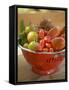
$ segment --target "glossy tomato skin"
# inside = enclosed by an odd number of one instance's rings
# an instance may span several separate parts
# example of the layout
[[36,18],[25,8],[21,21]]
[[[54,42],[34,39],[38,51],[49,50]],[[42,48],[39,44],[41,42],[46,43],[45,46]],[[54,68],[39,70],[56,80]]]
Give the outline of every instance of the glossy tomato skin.
[[44,53],[45,52],[48,52],[48,48],[43,48]]
[[46,42],[50,43],[51,41],[51,37],[49,36],[45,36],[44,38],[45,44]]
[[65,46],[65,41],[63,37],[57,37],[53,39],[52,38],[51,44],[52,42],[53,49],[56,51],[62,50]]
[[47,34],[49,32],[45,30],[44,32],[46,37]]
[[53,48],[49,48],[49,52],[54,52],[54,49]]
[[46,43],[45,45],[47,48],[51,48],[51,44],[50,43]]
[[41,45],[39,43],[38,48],[37,52],[38,51],[43,51],[43,49]]
[[38,43],[39,42],[33,41],[29,43],[28,48],[28,49],[32,50],[37,51]]
[[39,38],[42,39],[44,38],[45,34],[44,30],[42,29],[40,29],[38,33]]
[[28,42],[34,41],[38,41],[38,33],[34,31],[32,31],[28,33],[27,38]]
[[52,37],[53,38],[54,38],[60,35],[60,28],[58,27],[53,27],[55,28],[50,29],[47,34],[47,35]]
[[43,39],[42,38],[39,42],[38,49],[39,51],[43,51],[43,49],[45,46],[45,40]]
[[42,47],[43,49],[45,45],[45,42],[43,38],[41,41],[40,39],[40,44]]

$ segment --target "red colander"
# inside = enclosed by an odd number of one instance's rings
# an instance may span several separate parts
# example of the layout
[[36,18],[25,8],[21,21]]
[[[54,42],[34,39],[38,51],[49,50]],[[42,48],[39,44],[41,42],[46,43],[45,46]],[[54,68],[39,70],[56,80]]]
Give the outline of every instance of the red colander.
[[46,75],[54,73],[56,70],[57,72],[57,70],[59,66],[62,62],[64,60],[65,50],[65,49],[61,51],[57,52],[38,52],[32,51],[28,49],[24,48],[21,46],[19,46],[21,49],[24,56],[27,61],[32,67],[33,72],[34,72],[41,75]]

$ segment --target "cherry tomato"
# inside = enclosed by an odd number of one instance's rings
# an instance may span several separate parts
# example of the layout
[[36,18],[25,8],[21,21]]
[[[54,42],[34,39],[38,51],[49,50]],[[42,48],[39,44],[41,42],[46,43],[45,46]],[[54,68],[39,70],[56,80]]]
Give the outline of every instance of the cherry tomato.
[[44,40],[40,40],[40,45],[43,49],[44,48],[45,44]]
[[43,38],[41,41],[40,39],[40,44],[43,49],[45,45],[45,42]]
[[51,42],[51,38],[52,37],[46,36],[44,38],[45,44],[47,42]]
[[53,48],[49,48],[49,52],[53,52],[54,51]]
[[43,51],[48,52],[48,48],[43,48]]
[[47,31],[45,29],[44,34],[45,32],[45,37],[47,35]]
[[50,43],[46,43],[45,45],[47,48],[51,48],[51,44]]
[[34,41],[38,41],[38,33],[34,31],[32,31],[28,33],[27,38],[28,42]]
[[44,38],[45,33],[43,29],[40,29],[38,33],[39,38],[42,39]]
[[28,48],[28,49],[36,51],[38,48],[37,49],[38,45],[38,42],[34,41],[33,41],[29,43]]

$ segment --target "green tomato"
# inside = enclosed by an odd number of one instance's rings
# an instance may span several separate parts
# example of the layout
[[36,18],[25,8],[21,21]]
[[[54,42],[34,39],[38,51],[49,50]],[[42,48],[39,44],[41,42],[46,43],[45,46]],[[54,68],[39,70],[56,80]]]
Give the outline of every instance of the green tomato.
[[28,48],[28,43],[25,43],[23,46],[24,48]]
[[26,26],[25,31],[27,34],[31,31],[32,31],[30,26]]
[[29,43],[28,47],[31,51],[32,50],[36,51],[38,47],[38,42],[34,41],[33,41]]
[[38,36],[37,32],[33,31],[32,31],[28,33],[27,38],[28,42],[34,41],[38,41]]

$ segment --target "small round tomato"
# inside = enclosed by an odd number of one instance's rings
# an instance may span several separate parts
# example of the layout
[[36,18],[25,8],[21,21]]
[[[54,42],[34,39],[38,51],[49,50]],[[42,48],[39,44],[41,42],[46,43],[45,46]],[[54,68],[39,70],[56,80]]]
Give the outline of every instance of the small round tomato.
[[51,42],[51,38],[52,37],[46,36],[44,38],[45,44],[47,42]]
[[24,48],[28,48],[28,43],[25,43],[23,46]]
[[51,44],[50,43],[46,43],[45,45],[47,48],[51,48]]
[[53,38],[54,38],[60,35],[60,28],[58,27],[53,27],[55,28],[50,29],[47,34],[47,35],[52,37]]
[[45,32],[45,37],[47,35],[47,31],[45,29],[44,34]]
[[43,51],[48,52],[48,48],[43,48]]
[[27,34],[32,31],[30,26],[26,26],[25,30],[25,34],[26,32]]
[[40,39],[40,44],[43,49],[45,45],[45,42],[43,38],[41,41]]
[[39,43],[37,51],[42,51],[43,49],[41,45]]
[[44,38],[45,33],[43,29],[40,29],[38,33],[39,38],[42,39]]
[[38,41],[38,33],[34,31],[32,31],[28,33],[27,38],[28,42],[34,41]]
[[28,48],[28,49],[36,51],[38,48],[38,42],[34,41],[33,41],[29,43]]
[[49,48],[49,52],[53,52],[54,51],[53,48]]

